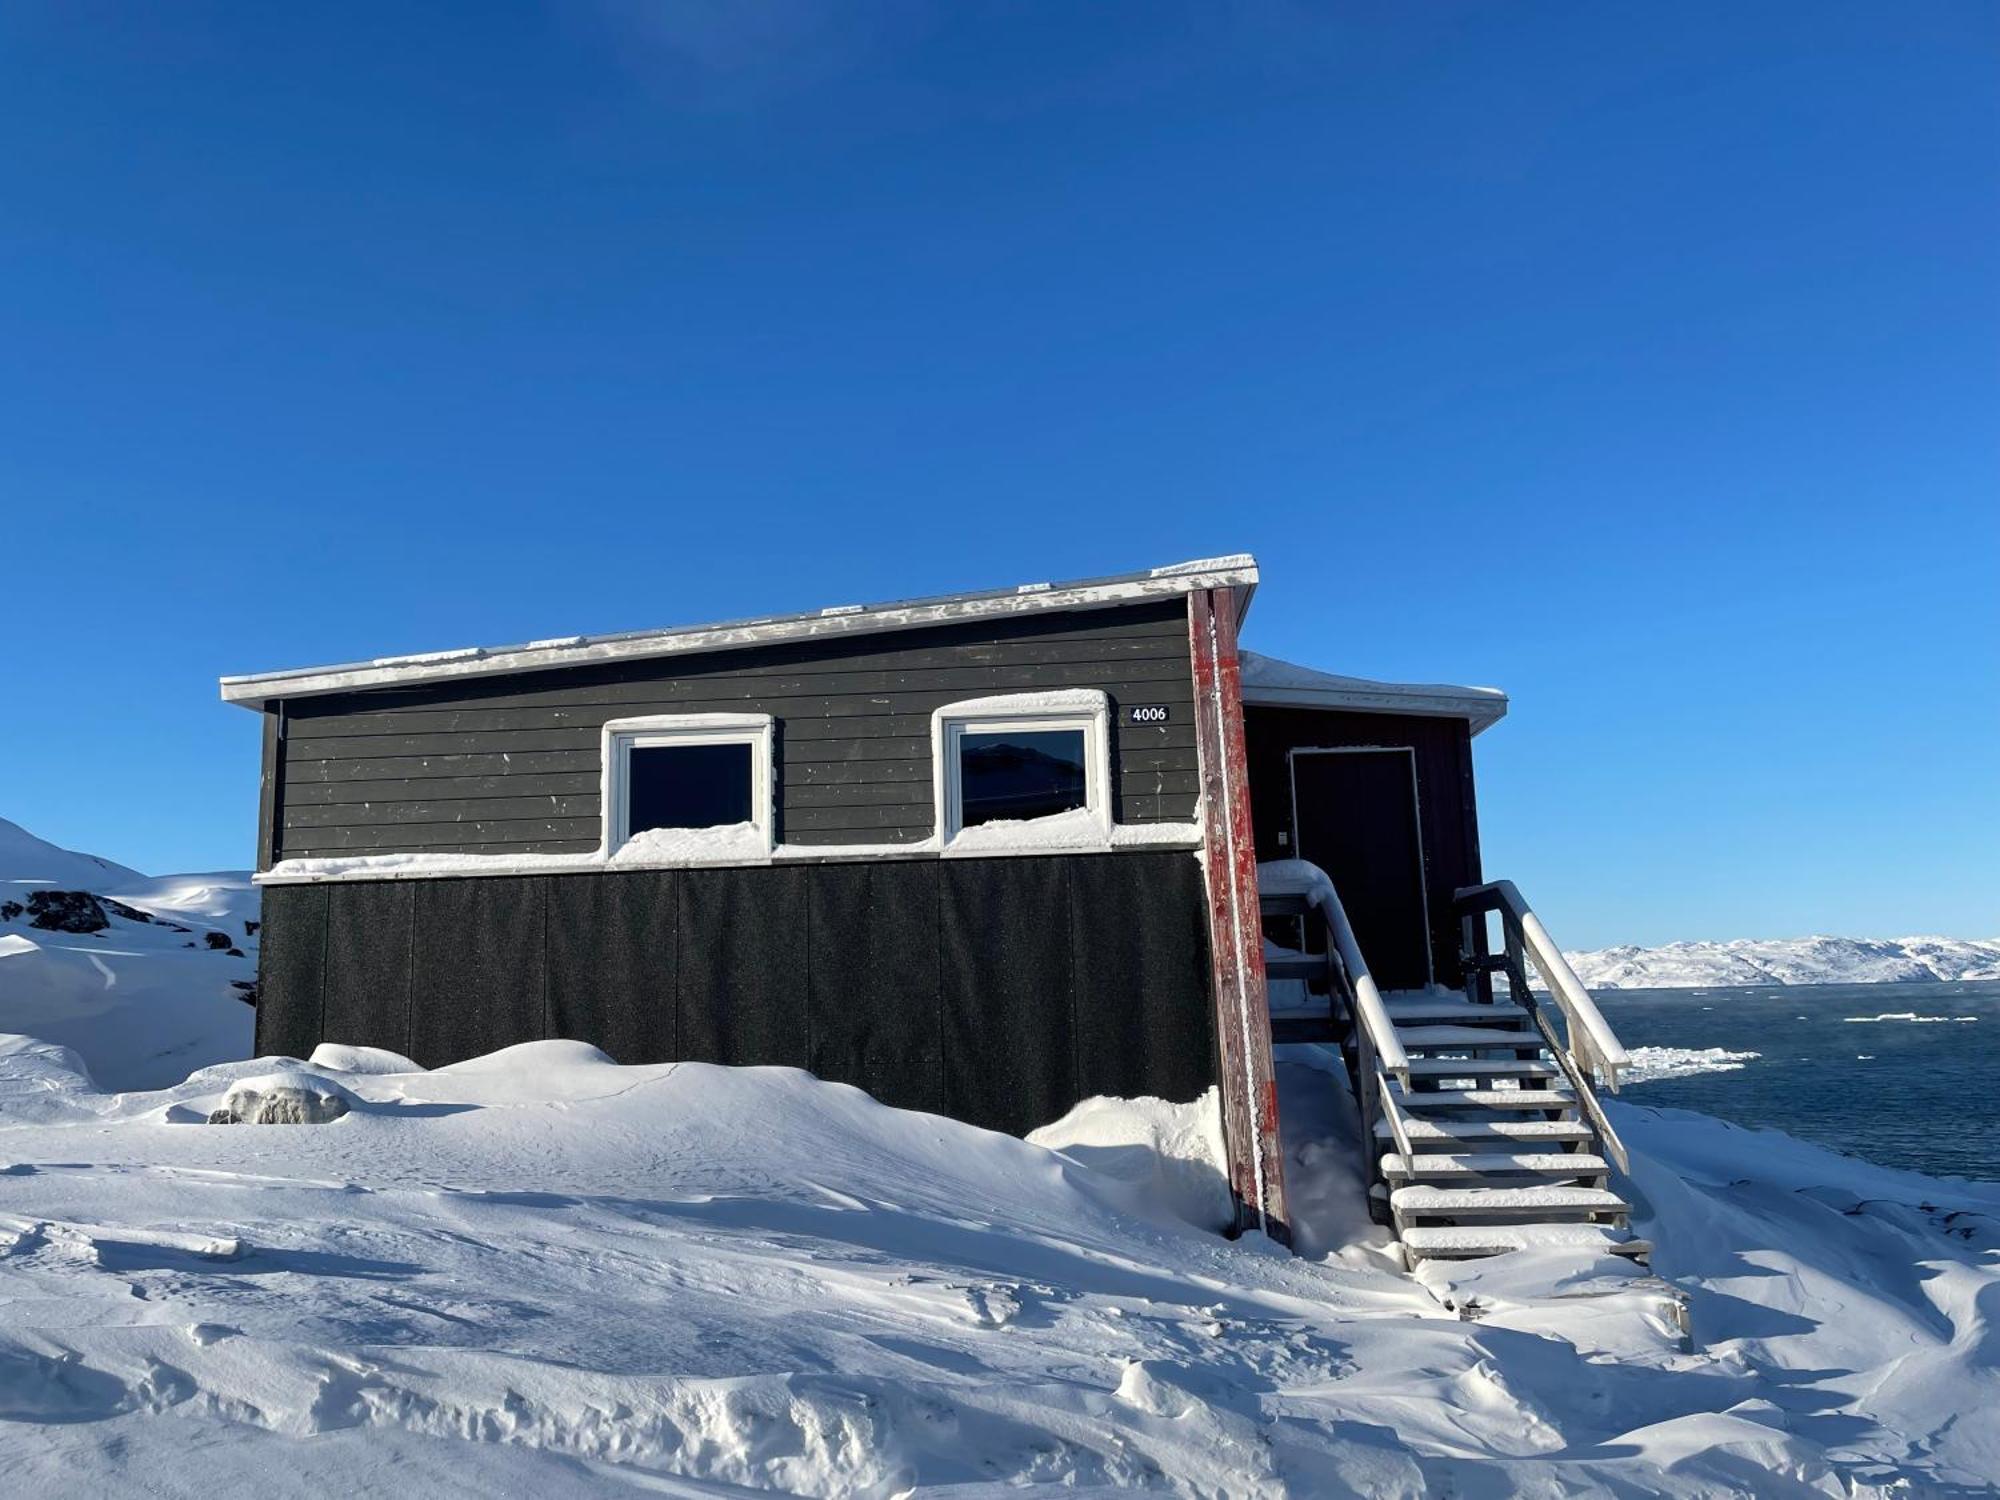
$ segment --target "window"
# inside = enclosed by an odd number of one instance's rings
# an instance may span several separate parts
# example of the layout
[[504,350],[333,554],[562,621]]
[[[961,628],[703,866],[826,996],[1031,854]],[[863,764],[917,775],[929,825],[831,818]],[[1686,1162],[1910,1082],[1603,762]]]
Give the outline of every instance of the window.
[[959,827],[964,828],[1002,819],[1020,820],[1057,814],[1086,806],[1086,729],[1024,727],[1012,729],[965,729],[955,737],[959,785]]
[[772,832],[771,762],[773,722],[768,715],[692,714],[615,721],[605,726],[605,850],[612,854],[632,837],[650,830],[698,830],[748,827],[749,834],[768,851]]
[[627,751],[625,836],[656,828],[689,829],[753,822],[753,746],[748,742],[654,744],[636,740]]
[[1110,828],[1105,699],[1103,693],[1072,691],[977,700],[937,710],[933,734],[941,840],[948,844],[965,830],[992,823],[1026,821],[1082,811],[1106,838]]

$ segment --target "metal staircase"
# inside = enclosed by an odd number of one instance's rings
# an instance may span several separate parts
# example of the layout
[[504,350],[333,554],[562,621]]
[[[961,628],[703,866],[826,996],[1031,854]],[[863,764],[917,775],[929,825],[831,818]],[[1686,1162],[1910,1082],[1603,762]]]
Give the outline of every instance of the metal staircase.
[[[1625,1151],[1597,1101],[1594,1079],[1601,1077],[1614,1088],[1626,1054],[1554,944],[1509,882],[1460,890],[1455,898],[1464,936],[1465,993],[1379,994],[1329,878],[1312,867],[1290,861],[1260,900],[1266,919],[1283,918],[1300,940],[1266,962],[1273,980],[1302,980],[1326,1001],[1325,1013],[1274,1015],[1274,1042],[1332,1040],[1341,1045],[1370,1144],[1370,1200],[1377,1221],[1393,1225],[1407,1266],[1429,1259],[1469,1259],[1532,1246],[1594,1248],[1644,1261],[1651,1248],[1629,1232],[1630,1205],[1610,1187],[1611,1163],[1627,1168]],[[1499,953],[1490,953],[1489,914],[1497,914],[1504,940]],[[1547,1004],[1529,987],[1529,964],[1539,971],[1551,999]]]

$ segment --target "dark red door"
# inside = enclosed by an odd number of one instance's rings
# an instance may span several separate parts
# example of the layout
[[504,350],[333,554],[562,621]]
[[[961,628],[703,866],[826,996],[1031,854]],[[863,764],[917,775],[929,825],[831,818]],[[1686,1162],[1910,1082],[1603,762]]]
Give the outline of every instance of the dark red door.
[[1297,856],[1323,868],[1333,880],[1363,956],[1380,990],[1424,988],[1432,974],[1414,757],[1410,748],[1294,750],[1291,754]]

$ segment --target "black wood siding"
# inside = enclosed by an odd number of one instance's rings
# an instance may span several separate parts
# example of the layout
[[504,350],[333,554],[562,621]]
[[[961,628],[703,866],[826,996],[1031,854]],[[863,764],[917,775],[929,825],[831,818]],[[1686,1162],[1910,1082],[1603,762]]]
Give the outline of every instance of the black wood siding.
[[1465,720],[1270,706],[1247,705],[1244,712],[1254,837],[1259,861],[1291,858],[1294,850],[1277,842],[1279,831],[1291,832],[1293,815],[1287,752],[1296,747],[1410,746],[1415,753],[1434,976],[1439,983],[1456,986],[1461,980],[1458,924],[1451,911],[1454,891],[1480,881],[1481,870],[1469,727]]
[[304,1057],[320,1039],[390,1048],[433,1067],[520,1042],[558,1037],[589,1041],[625,1064],[699,1058],[738,1065],[800,1065],[900,1106],[934,1110],[1022,1134],[1097,1092],[1191,1100],[1216,1081],[1203,880],[1197,859],[1184,851],[1086,855],[283,885],[265,889],[258,1051]]
[[[1014,618],[832,642],[801,643],[290,700],[267,742],[267,818],[274,826],[260,859],[394,852],[558,853],[591,851],[600,843],[600,735],[606,720],[666,712],[765,712],[778,720],[779,839],[792,844],[915,842],[933,831],[930,714],[949,702],[991,694],[1070,687],[1102,688],[1113,704],[1114,815],[1124,823],[1191,819],[1197,788],[1185,602],[1175,598],[1098,611]],[[1169,705],[1169,723],[1142,727],[1116,724],[1118,708],[1140,703]]]

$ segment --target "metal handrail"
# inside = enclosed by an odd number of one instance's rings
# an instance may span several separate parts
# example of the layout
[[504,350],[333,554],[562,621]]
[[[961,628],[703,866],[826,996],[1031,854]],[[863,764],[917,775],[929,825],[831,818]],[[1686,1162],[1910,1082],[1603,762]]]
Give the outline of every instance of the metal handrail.
[[1302,893],[1310,904],[1318,908],[1327,926],[1330,941],[1340,961],[1350,998],[1351,1009],[1371,1044],[1380,1069],[1409,1086],[1409,1061],[1358,946],[1354,933],[1329,875],[1313,866],[1319,877]]
[[1533,961],[1565,1017],[1569,1055],[1583,1071],[1599,1073],[1614,1093],[1620,1089],[1620,1070],[1629,1065],[1630,1057],[1549,934],[1511,881],[1503,880],[1457,890],[1454,902],[1463,917],[1498,909],[1507,933],[1509,947]]

